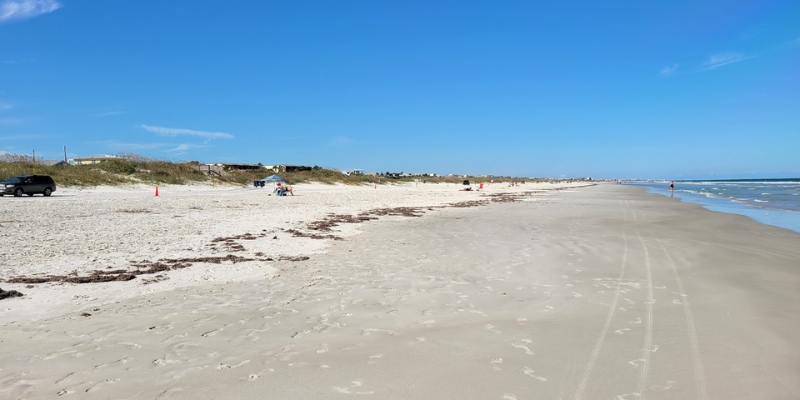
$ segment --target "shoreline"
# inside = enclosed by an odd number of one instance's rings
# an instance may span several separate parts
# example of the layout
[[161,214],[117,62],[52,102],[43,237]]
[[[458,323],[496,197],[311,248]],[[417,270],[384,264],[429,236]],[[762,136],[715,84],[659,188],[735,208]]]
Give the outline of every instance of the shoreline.
[[322,255],[299,263],[285,262],[269,278],[187,286],[108,303],[94,311],[91,304],[61,316],[4,325],[0,342],[18,351],[0,356],[4,371],[0,393],[9,397],[49,398],[55,395],[80,394],[82,398],[263,398],[338,399],[351,394],[384,398],[615,398],[792,398],[800,394],[800,311],[797,233],[757,223],[743,216],[718,213],[619,184],[555,191],[520,202],[495,202],[480,208],[449,208],[421,217],[386,218],[357,227],[362,233],[334,243]]
[[[666,197],[673,197],[685,202],[699,204],[711,211],[745,216],[763,224],[774,226],[800,233],[800,212],[790,209],[758,207],[743,202],[739,202],[726,198],[709,197],[678,190],[672,196],[665,184],[659,186],[651,183],[646,184],[640,183],[624,183],[628,186],[644,188],[649,193],[655,194]],[[741,182],[744,180],[718,181],[721,182]],[[766,180],[752,180],[752,182],[761,182]],[[795,181],[795,177],[786,181]],[[707,182],[705,181],[687,181],[691,182]],[[779,179],[773,181],[785,181]]]

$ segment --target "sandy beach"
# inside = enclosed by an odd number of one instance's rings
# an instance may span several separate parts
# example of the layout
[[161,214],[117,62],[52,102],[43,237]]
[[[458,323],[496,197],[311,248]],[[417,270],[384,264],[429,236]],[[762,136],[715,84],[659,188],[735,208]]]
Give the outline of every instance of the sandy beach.
[[364,186],[297,185],[296,196],[268,196],[269,190],[252,188],[163,187],[156,198],[151,187],[60,189],[51,197],[3,198],[4,215],[0,224],[0,289],[25,294],[0,300],[0,399],[78,398],[83,399],[504,399],[800,399],[800,234],[621,185],[607,184],[492,183],[482,191],[460,191],[461,185],[421,184]]

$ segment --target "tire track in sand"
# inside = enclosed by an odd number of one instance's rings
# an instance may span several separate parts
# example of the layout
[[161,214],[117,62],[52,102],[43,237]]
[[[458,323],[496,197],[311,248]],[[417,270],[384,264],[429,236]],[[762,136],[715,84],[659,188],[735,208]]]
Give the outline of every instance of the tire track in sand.
[[705,379],[704,369],[700,355],[695,324],[688,296],[684,288],[683,283],[671,254],[660,240],[656,240],[666,256],[675,279],[677,288],[683,299],[681,300],[686,320],[689,340],[690,342],[692,362],[696,384],[697,399],[707,400],[708,396]]
[[[613,298],[608,310],[607,316],[602,330],[596,342],[585,369],[584,373],[573,398],[575,400],[580,400],[582,397],[589,379],[591,377],[594,367],[607,335],[617,307],[618,300],[620,295],[621,283],[624,278],[628,254],[628,246],[627,235],[623,227],[623,255],[620,269],[620,273],[617,279],[616,286]],[[627,211],[623,207],[624,222],[627,222]],[[629,206],[627,200],[625,205]]]
[[643,361],[638,386],[639,399],[645,399],[645,387],[649,372],[650,359],[650,355],[652,351],[653,325],[653,305],[655,302],[653,290],[653,282],[649,251],[645,242],[640,233],[636,231],[643,248],[647,280],[646,321],[646,328],[644,342],[644,346],[642,350],[642,357]]

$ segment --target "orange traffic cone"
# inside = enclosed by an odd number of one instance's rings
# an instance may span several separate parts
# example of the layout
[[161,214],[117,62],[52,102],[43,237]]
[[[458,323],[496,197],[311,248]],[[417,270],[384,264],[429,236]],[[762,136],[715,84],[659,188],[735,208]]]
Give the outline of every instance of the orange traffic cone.
[[155,193],[155,197],[158,197],[159,195],[158,187],[156,184]]

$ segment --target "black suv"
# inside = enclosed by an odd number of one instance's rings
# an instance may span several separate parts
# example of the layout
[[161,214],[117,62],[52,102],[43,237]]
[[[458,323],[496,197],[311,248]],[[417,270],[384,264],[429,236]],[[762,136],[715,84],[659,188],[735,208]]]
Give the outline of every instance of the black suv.
[[24,175],[10,178],[4,182],[0,183],[0,196],[7,194],[12,194],[17,197],[27,194],[29,196],[36,194],[42,194],[45,196],[50,196],[52,192],[56,190],[56,185],[54,181],[50,176],[44,175]]

